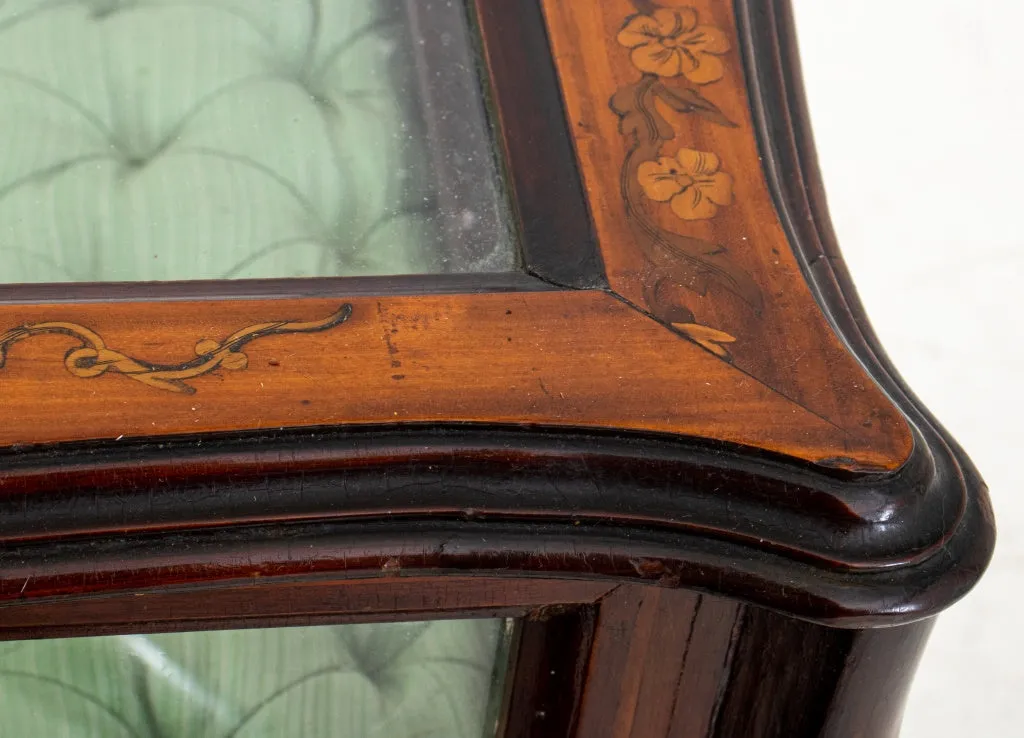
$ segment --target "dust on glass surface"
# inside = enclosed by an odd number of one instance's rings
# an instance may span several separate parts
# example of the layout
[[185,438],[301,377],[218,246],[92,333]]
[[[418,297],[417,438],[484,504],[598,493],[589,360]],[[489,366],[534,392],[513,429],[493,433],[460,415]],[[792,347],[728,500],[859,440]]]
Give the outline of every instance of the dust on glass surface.
[[0,9],[0,125],[6,142],[0,155],[0,283],[232,279],[507,271],[515,266],[515,250],[485,106],[476,35],[464,0],[1,0]]
[[0,643],[0,708],[4,735],[56,738],[376,738],[492,738],[496,734],[498,710],[507,668],[511,621],[496,619],[453,620],[92,637]]

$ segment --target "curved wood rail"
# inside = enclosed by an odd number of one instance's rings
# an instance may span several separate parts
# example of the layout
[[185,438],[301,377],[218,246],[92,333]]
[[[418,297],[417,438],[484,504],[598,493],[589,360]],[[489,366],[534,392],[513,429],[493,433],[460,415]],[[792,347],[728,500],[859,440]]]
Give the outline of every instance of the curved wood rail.
[[[0,596],[11,599],[146,582],[294,573],[311,566],[363,576],[386,564],[425,570],[465,569],[623,579],[710,590],[804,618],[848,626],[902,623],[935,614],[973,586],[991,556],[994,526],[984,484],[962,452],[903,386],[866,325],[829,230],[799,85],[792,31],[785,2],[674,3],[609,0],[598,5],[544,0],[573,134],[610,288],[560,289],[539,270],[534,289],[354,292],[345,329],[292,336],[268,336],[248,347],[250,370],[202,376],[192,397],[107,377],[78,382],[50,357],[69,346],[67,335],[41,336],[16,344],[0,377],[0,404],[10,423],[0,426],[0,445],[22,447],[0,453],[0,535],[7,548]],[[153,363],[194,336],[225,335],[274,315],[321,317],[337,309],[338,297],[171,302],[17,304],[0,307],[12,325],[67,319],[91,327],[112,345],[144,347]],[[705,24],[727,35],[703,49],[722,66],[696,86],[733,127],[674,110],[664,98],[681,95],[643,70],[664,56],[634,59],[637,37],[695,33]],[[293,562],[268,548],[265,567],[231,560],[233,525],[337,537],[329,554]],[[691,279],[662,260],[667,242],[681,249],[691,238],[730,246],[710,256],[713,265],[730,258],[759,285],[760,302],[707,276]],[[667,127],[639,163],[631,160],[641,142],[620,92],[626,86],[633,101],[648,94],[676,136],[693,135],[693,144],[670,151]],[[195,558],[166,563],[151,536],[172,531]],[[80,560],[76,540],[93,536],[108,549],[107,564]],[[494,44],[493,16],[513,4],[479,2],[488,43]],[[673,201],[701,182],[711,205]],[[124,555],[156,563],[114,573],[120,545]],[[648,224],[630,225],[627,211],[639,197]],[[58,543],[65,555],[40,559],[38,552]],[[654,15],[692,5],[697,16]],[[218,550],[234,564],[204,566]],[[503,103],[502,124],[517,125]]]

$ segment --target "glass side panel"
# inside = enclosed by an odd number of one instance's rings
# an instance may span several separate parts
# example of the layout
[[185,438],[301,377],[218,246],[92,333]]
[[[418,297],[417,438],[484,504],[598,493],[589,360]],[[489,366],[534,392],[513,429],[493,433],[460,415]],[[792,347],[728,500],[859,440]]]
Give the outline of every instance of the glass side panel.
[[221,631],[151,635],[110,636],[0,643],[0,731],[4,735],[61,738],[492,738],[498,728],[493,706],[500,700],[507,669],[510,620],[478,619]]
[[515,268],[515,249],[485,107],[475,33],[464,0],[10,0],[0,3],[0,126],[5,143],[0,152],[0,283],[191,280],[505,271]]

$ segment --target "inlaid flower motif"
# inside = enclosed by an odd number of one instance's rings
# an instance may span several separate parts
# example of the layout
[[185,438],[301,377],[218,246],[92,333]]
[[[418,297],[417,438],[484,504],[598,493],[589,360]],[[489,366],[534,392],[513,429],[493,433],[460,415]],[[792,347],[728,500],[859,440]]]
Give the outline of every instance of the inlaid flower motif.
[[731,175],[720,171],[720,161],[717,154],[682,148],[674,157],[662,157],[656,160],[640,163],[637,172],[638,180],[646,195],[657,202],[669,202],[674,213],[683,220],[700,220],[715,217],[719,207],[731,204],[733,181]]
[[728,359],[732,357],[729,351],[723,344],[736,343],[736,338],[726,332],[696,323],[672,323],[673,327],[683,333],[696,343],[720,358]]
[[630,19],[618,35],[618,43],[632,49],[631,58],[635,66],[642,71],[664,77],[684,76],[700,86],[720,80],[724,72],[723,62],[717,56],[729,52],[730,44],[725,33],[711,25],[698,25],[698,13],[692,8],[658,9],[650,15],[637,15]]

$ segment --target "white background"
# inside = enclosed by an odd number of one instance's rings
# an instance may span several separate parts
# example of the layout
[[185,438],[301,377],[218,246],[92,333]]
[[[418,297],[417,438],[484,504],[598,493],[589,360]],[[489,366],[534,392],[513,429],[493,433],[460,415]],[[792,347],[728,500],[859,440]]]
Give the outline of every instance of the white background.
[[909,384],[973,457],[990,487],[1000,536],[992,566],[976,590],[940,617],[911,691],[902,738],[1024,737],[1024,630],[1019,611],[1024,603],[1024,415],[1021,382],[1024,378],[1024,232],[1024,25],[1024,3],[1019,0],[794,0],[809,104],[833,218],[847,262],[881,341]]

